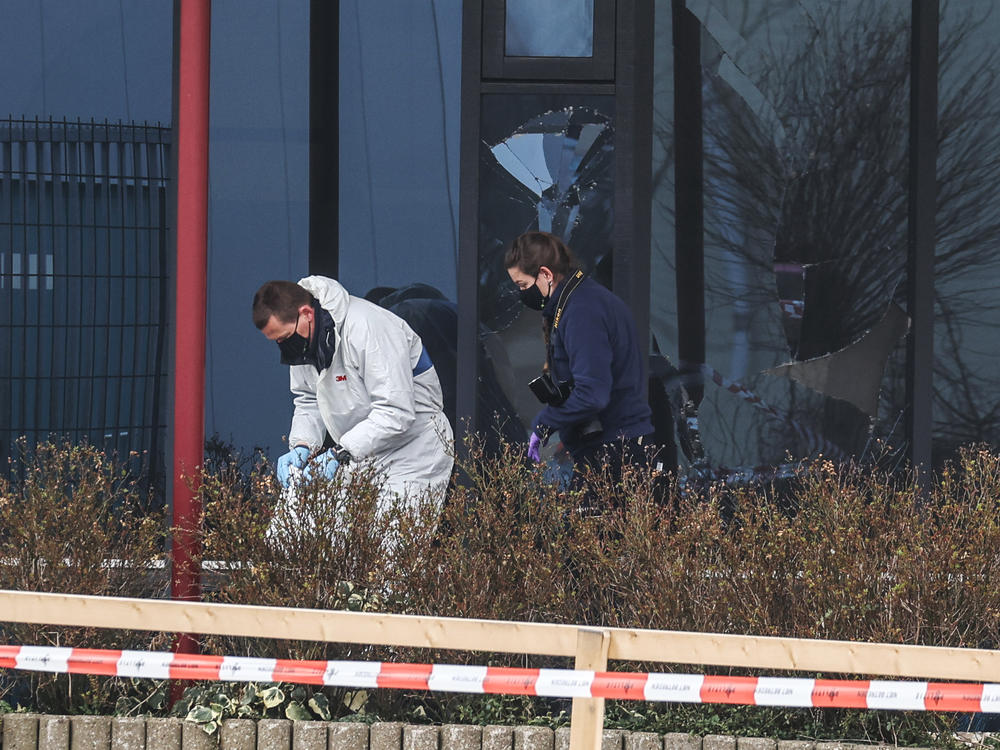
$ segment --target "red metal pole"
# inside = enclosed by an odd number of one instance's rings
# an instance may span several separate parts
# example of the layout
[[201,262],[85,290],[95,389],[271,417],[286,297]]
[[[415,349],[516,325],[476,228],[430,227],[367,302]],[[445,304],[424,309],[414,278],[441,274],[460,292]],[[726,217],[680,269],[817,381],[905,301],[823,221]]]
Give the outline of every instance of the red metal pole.
[[[182,600],[200,599],[199,472],[203,461],[207,277],[207,235],[209,96],[210,0],[179,0],[179,28],[177,52],[177,212],[176,216],[177,258],[176,278],[173,472],[173,543],[172,598]],[[199,643],[191,634],[180,634],[176,646],[178,653],[194,653]]]

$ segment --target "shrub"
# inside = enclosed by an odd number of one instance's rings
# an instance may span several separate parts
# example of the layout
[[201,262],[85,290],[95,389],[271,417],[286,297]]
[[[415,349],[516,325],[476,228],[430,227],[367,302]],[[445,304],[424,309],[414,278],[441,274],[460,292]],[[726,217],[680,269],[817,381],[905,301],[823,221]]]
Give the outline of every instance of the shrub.
[[[146,485],[120,462],[94,447],[63,442],[42,442],[31,449],[21,440],[10,478],[0,477],[0,589],[150,598],[164,595],[167,578],[164,569],[162,514],[151,510]],[[0,677],[0,698],[7,694],[42,711],[65,712],[96,710],[115,703],[115,694],[132,690],[131,682],[99,677],[21,673],[14,679]],[[81,646],[115,649],[167,648],[170,635],[24,624],[3,624],[0,629],[5,641],[15,644]]]
[[[516,450],[489,458],[475,454],[466,465],[469,485],[454,490],[442,524],[450,533],[429,551],[410,547],[407,612],[505,619],[586,623],[612,626],[955,646],[989,646],[998,642],[1000,592],[990,582],[998,579],[1000,456],[986,448],[970,448],[941,476],[927,502],[920,502],[913,482],[867,467],[818,461],[804,466],[792,484],[793,503],[772,485],[735,489],[718,483],[697,496],[684,495],[675,485],[660,502],[651,477],[633,472],[617,487],[602,486],[600,477],[590,478],[609,509],[597,517],[576,512],[580,500],[546,485],[537,469],[523,465]],[[954,722],[954,717],[901,713],[625,704],[611,707],[608,722],[683,730],[701,726],[706,731],[760,731],[785,736],[855,737],[918,742]],[[433,697],[431,714],[447,717],[449,701],[459,713],[481,699]],[[720,672],[718,667],[680,665],[678,671]],[[615,667],[663,671],[662,663]],[[486,656],[490,663],[511,663],[512,656]]]
[[[411,504],[379,501],[383,478],[371,464],[356,465],[351,472],[340,472],[331,480],[321,476],[302,484],[294,502],[285,499],[267,464],[255,464],[247,475],[236,462],[202,477],[204,559],[218,563],[218,573],[206,581],[204,599],[219,602],[320,609],[387,610],[397,608],[398,574],[393,562],[394,546],[403,527],[407,535],[433,534],[436,507],[429,498],[415,498]],[[359,645],[207,636],[202,640],[208,652],[306,660],[347,659],[377,660],[394,658],[391,650]],[[344,714],[356,700],[355,690],[327,689],[322,693],[332,705],[334,713]]]
[[[612,485],[602,476],[590,476],[587,495],[563,491],[523,457],[523,447],[507,445],[487,455],[472,443],[443,509],[430,497],[388,503],[380,499],[381,477],[371,465],[305,484],[297,505],[287,506],[265,461],[213,460],[202,478],[204,558],[213,562],[205,581],[205,599],[222,602],[813,638],[992,647],[1000,641],[1000,557],[1000,455],[986,447],[969,447],[937,477],[922,501],[910,479],[865,466],[813,461],[782,487],[710,485],[691,493],[638,470]],[[157,594],[139,561],[157,558],[159,518],[139,519],[134,487],[99,451],[63,445],[39,448],[0,490],[0,528],[11,529],[1,541],[3,587],[134,595]],[[685,706],[611,702],[608,726],[665,731],[734,732],[789,737],[846,737],[927,743],[931,734],[957,725],[957,717],[899,713],[719,706]],[[284,704],[240,688],[202,686],[186,696],[205,726],[260,699],[265,711],[281,713],[328,700],[330,715],[422,721],[565,723],[570,701],[505,697],[323,689],[305,693],[283,686]],[[294,659],[348,659],[570,667],[564,658],[210,636],[202,641],[208,652]],[[52,642],[51,632],[70,645],[147,648],[155,637],[36,628],[17,635],[20,643]],[[106,685],[69,697],[65,678],[40,678],[59,695],[33,688],[35,705],[43,710],[96,710],[112,699]],[[161,710],[162,686],[147,686],[145,694],[128,684],[121,711]],[[615,668],[663,671],[669,664],[615,664]],[[677,671],[720,671],[712,665],[678,665]],[[606,499],[600,513],[585,502],[594,496]],[[109,557],[134,564],[106,566]]]
[[[250,492],[243,491],[237,470],[232,468],[203,478],[203,555],[218,571],[206,580],[204,599],[221,602],[326,609],[360,609],[365,604],[382,604],[392,572],[389,557],[393,527],[400,513],[393,506],[385,510],[379,506],[380,477],[371,466],[364,466],[347,478],[340,474],[330,481],[322,477],[303,484],[295,502],[286,502],[268,467],[257,466],[250,476]],[[259,655],[303,659],[325,658],[325,645],[312,643],[294,645],[277,643],[264,644],[269,651]],[[233,641],[219,641],[218,645],[238,648]]]

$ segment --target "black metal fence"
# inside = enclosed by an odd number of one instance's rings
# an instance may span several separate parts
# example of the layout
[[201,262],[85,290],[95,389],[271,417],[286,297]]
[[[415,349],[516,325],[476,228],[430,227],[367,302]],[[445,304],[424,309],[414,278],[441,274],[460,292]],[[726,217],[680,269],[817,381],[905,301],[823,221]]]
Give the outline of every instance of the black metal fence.
[[5,467],[19,436],[29,444],[52,437],[87,441],[123,456],[138,456],[143,467],[156,473],[162,468],[166,418],[169,295],[168,278],[168,190],[170,179],[170,128],[146,125],[0,119],[0,459]]

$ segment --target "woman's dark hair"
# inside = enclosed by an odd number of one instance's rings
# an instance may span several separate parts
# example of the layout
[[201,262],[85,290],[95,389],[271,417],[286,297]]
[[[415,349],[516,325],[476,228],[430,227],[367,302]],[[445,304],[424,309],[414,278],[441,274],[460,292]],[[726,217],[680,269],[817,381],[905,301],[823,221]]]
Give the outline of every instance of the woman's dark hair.
[[522,272],[531,276],[536,276],[542,266],[549,268],[555,275],[566,276],[578,266],[570,250],[560,238],[547,232],[533,231],[522,234],[515,239],[505,255],[504,262],[504,269],[517,268]]
[[312,304],[312,295],[305,289],[292,281],[266,281],[254,295],[253,304],[253,315],[254,323],[258,329],[263,329],[273,315],[280,323],[289,323],[295,321],[300,306]]

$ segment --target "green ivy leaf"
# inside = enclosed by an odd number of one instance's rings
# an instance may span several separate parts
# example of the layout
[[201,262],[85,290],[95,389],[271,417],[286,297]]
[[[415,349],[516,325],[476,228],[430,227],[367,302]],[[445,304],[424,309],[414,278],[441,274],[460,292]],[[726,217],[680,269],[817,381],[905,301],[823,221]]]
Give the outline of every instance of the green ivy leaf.
[[255,683],[250,683],[244,687],[240,695],[239,705],[243,707],[250,706],[257,697],[257,687]]
[[273,708],[279,705],[285,701],[285,694],[279,687],[270,687],[260,692],[260,697],[266,708]]
[[148,704],[151,709],[158,710],[162,710],[167,705],[168,699],[168,689],[166,683],[164,683],[152,694],[148,701]]
[[184,716],[190,711],[194,702],[192,696],[185,694],[181,698],[173,707],[171,710],[171,715],[176,716]]
[[327,696],[321,693],[316,693],[308,700],[308,705],[319,718],[324,721],[330,721],[331,717],[331,713]]
[[216,716],[212,709],[206,706],[196,706],[189,711],[185,718],[187,721],[191,721],[200,724],[204,724],[212,721]]
[[291,701],[285,709],[285,714],[286,718],[296,721],[305,721],[310,720],[313,718],[309,711],[300,703],[296,701]]

